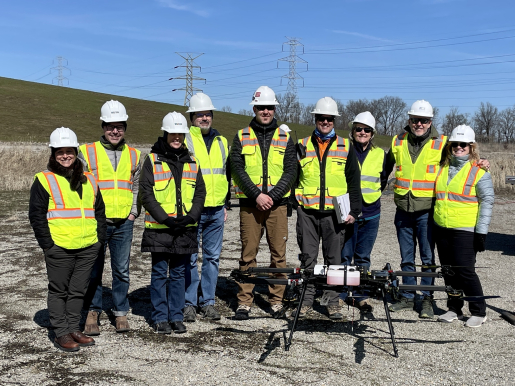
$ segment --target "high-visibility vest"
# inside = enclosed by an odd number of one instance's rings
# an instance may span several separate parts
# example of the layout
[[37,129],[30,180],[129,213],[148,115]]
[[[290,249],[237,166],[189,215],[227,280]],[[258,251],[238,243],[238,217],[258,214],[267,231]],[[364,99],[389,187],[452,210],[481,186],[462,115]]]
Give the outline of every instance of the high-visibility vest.
[[365,203],[370,204],[378,200],[381,196],[381,181],[380,177],[383,170],[383,166],[385,155],[384,150],[376,147],[370,149],[362,165],[360,163],[361,173],[361,190],[363,199]]
[[450,228],[457,228],[464,230],[474,231],[477,221],[479,209],[479,204],[476,192],[476,184],[486,172],[477,165],[468,161],[452,179],[447,185],[449,169],[448,165],[441,168],[436,181],[436,201],[434,211],[434,219],[437,224],[443,227]]
[[43,171],[35,175],[35,179],[37,178],[49,195],[49,199],[47,215],[48,224],[53,242],[58,246],[67,249],[78,249],[88,247],[98,242],[97,233],[97,222],[95,216],[95,203],[98,186],[94,177],[91,173],[85,172],[88,181],[82,185],[82,199],[77,192],[70,189],[70,183],[66,178],[49,171]]
[[[349,150],[349,140],[341,137],[337,136],[327,151],[325,170],[325,192],[321,192],[321,178],[322,174],[321,169],[322,161],[319,161],[313,144],[309,136],[298,141],[306,147],[306,157],[300,160],[300,167],[299,186],[295,189],[296,198],[299,204],[308,209],[313,209],[334,210],[332,197],[339,196],[347,193],[347,183],[345,175],[345,167]],[[321,197],[324,197],[324,207],[320,209],[321,201]]]
[[103,146],[100,141],[84,145],[79,148],[88,165],[89,171],[93,173],[104,198],[106,218],[128,218],[133,202],[133,194],[132,190],[134,173],[140,160],[140,151],[127,145],[123,146],[120,159],[117,166],[117,170],[115,171]]
[[[151,152],[148,156],[152,164],[154,179],[154,185],[153,190],[156,200],[170,217],[176,218],[180,212],[184,217],[190,212],[195,191],[198,168],[197,162],[193,156],[192,161],[184,164],[181,179],[180,197],[176,197],[176,183],[172,173],[167,163],[158,160],[158,155]],[[158,222],[146,210],[145,217],[145,228],[158,229],[167,229],[167,226]],[[197,226],[197,224],[191,224],[187,226]]]
[[435,180],[438,172],[442,154],[442,150],[447,140],[446,136],[442,135],[438,138],[432,139],[424,145],[415,163],[413,165],[408,146],[407,132],[403,134],[395,136],[392,141],[392,151],[395,157],[396,165],[394,192],[399,195],[406,195],[410,190],[415,197],[434,197]]
[[215,207],[224,205],[228,190],[228,183],[226,173],[226,167],[228,151],[228,146],[226,138],[222,136],[215,136],[209,154],[199,127],[192,126],[189,132],[186,136],[185,142],[187,147],[197,160],[201,168],[202,174],[206,187],[206,194],[205,207]]
[[[245,171],[255,185],[263,191],[263,174],[264,176],[262,155],[258,140],[252,128],[248,127],[238,131],[238,136],[242,146],[241,154],[244,155],[245,163]],[[273,189],[281,177],[284,171],[284,166],[283,164],[284,156],[290,135],[282,129],[277,128],[272,139],[267,159],[268,179],[266,182],[269,192]],[[241,189],[236,184],[234,187],[237,198],[247,198]],[[283,197],[290,197],[290,191],[287,191]]]

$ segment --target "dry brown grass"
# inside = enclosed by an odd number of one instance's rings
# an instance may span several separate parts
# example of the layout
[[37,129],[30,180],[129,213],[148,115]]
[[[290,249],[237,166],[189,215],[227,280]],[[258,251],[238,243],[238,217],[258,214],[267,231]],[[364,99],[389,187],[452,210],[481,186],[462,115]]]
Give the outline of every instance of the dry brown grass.
[[515,186],[504,183],[506,176],[515,176],[515,145],[491,144],[486,144],[480,143],[479,148],[480,156],[489,160],[491,166],[490,170],[496,194],[507,193],[515,192]]

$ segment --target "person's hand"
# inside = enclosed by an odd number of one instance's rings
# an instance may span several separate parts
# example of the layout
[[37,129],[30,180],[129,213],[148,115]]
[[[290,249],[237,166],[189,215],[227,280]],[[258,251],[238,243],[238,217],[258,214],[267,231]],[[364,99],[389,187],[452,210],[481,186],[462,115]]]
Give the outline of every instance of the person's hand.
[[346,218],[344,222],[344,224],[353,224],[355,222],[355,218],[351,215],[349,214]]
[[256,201],[258,210],[263,211],[269,210],[273,205],[273,201],[271,197],[265,194],[261,193],[257,198]]
[[195,221],[191,216],[187,215],[177,220],[176,219],[175,225],[177,229],[182,229],[186,227],[188,225],[195,224]]
[[473,239],[474,250],[477,252],[481,252],[485,251],[486,238],[486,234],[474,233],[474,241]]
[[228,221],[227,220],[228,215],[227,212],[227,208],[224,207],[224,222]]
[[176,219],[172,217],[168,217],[163,223],[165,225],[169,228],[173,230],[176,229],[177,225],[176,224]]
[[129,222],[130,221],[133,221],[134,222],[136,218],[133,214],[130,214],[128,217]]
[[480,159],[477,164],[479,164],[477,165],[486,171],[489,171],[490,167],[490,162],[486,159]]

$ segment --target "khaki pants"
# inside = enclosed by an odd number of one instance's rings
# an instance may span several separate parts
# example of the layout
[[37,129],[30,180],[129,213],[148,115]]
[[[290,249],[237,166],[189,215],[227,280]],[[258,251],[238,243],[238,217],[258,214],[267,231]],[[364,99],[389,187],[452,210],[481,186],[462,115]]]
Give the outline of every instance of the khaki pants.
[[[240,207],[240,235],[242,243],[242,252],[239,264],[241,270],[246,270],[250,267],[257,267],[256,257],[259,249],[260,241],[266,228],[266,237],[270,252],[270,268],[286,268],[286,242],[288,238],[287,206],[275,206],[266,211],[261,211],[253,207]],[[249,306],[252,304],[254,296],[253,294],[254,284],[246,283],[238,283],[239,289],[238,296],[238,304]],[[285,289],[285,285],[269,285],[269,300],[271,305],[277,304],[281,303]],[[286,274],[276,274],[275,278],[286,278]]]

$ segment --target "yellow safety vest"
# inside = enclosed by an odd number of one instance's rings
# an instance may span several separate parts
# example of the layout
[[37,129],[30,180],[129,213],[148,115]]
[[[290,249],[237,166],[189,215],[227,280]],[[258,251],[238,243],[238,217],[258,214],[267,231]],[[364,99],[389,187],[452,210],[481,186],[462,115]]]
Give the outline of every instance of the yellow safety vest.
[[128,218],[133,202],[133,194],[132,190],[133,182],[133,176],[140,159],[140,151],[126,145],[123,146],[120,160],[115,171],[103,146],[100,141],[80,146],[80,150],[87,162],[89,171],[93,173],[104,198],[106,218]]
[[[242,148],[241,154],[244,155],[245,163],[245,171],[249,176],[252,182],[263,191],[263,163],[261,151],[258,140],[252,128],[248,127],[239,131],[238,135]],[[288,133],[281,129],[277,128],[272,139],[267,161],[268,173],[268,179],[267,184],[269,193],[273,189],[281,177],[284,171],[284,167],[283,163],[285,151],[290,137]],[[237,198],[247,198],[241,189],[236,184],[234,187]],[[290,197],[290,191],[287,191],[283,197]]]
[[396,170],[395,174],[396,180],[394,187],[394,192],[399,195],[406,195],[410,190],[415,197],[434,197],[435,180],[438,172],[442,154],[442,150],[448,138],[443,135],[426,143],[413,165],[408,146],[407,132],[403,134],[395,136],[392,141],[392,149],[396,163]]
[[437,224],[443,227],[450,228],[458,228],[462,230],[474,231],[477,221],[479,209],[479,203],[476,194],[476,184],[485,173],[485,171],[475,164],[468,162],[461,169],[452,179],[447,185],[448,178],[449,166],[443,166],[438,175],[436,182],[436,201],[434,211],[434,219]]
[[[179,199],[182,205],[178,208],[178,200],[176,194],[176,184],[172,173],[166,162],[162,162],[158,160],[158,155],[151,152],[148,156],[152,164],[154,179],[154,185],[153,190],[156,200],[161,206],[168,216],[176,218],[179,212],[185,217],[191,209],[195,191],[198,168],[196,159],[192,157],[192,161],[184,164],[181,181],[181,196]],[[146,210],[145,217],[145,228],[158,229],[167,229],[167,226],[158,222]],[[187,226],[197,226],[197,224],[191,224]]]
[[365,203],[370,204],[378,200],[381,196],[381,181],[380,177],[383,170],[383,166],[385,155],[384,150],[376,147],[369,150],[369,151],[362,165],[360,163],[361,173],[361,190],[363,199]]
[[306,157],[300,160],[300,167],[299,185],[295,192],[298,203],[306,208],[319,210],[321,203],[321,197],[324,197],[324,204],[323,210],[335,210],[332,201],[332,197],[342,195],[347,193],[347,183],[345,175],[345,167],[349,150],[349,140],[338,136],[327,151],[325,171],[325,192],[321,192],[321,163],[318,159],[315,148],[309,136],[298,141],[306,147]]
[[228,146],[226,138],[222,136],[217,136],[213,139],[213,143],[208,153],[200,128],[192,126],[188,134],[186,134],[186,146],[196,158],[201,168],[202,174],[206,187],[206,193],[205,207],[215,207],[224,205],[228,190],[228,183],[226,173],[226,167],[228,150]]
[[87,182],[82,185],[82,200],[77,192],[71,190],[69,181],[64,177],[48,171],[36,173],[36,177],[50,196],[48,205],[47,218],[52,239],[57,246],[67,249],[75,249],[86,248],[98,242],[97,233],[97,222],[95,216],[95,203],[98,187],[94,176],[90,173],[86,172]]

